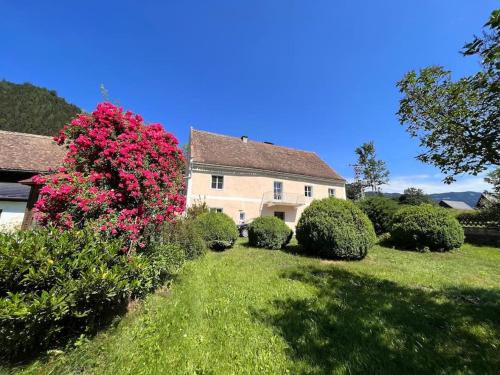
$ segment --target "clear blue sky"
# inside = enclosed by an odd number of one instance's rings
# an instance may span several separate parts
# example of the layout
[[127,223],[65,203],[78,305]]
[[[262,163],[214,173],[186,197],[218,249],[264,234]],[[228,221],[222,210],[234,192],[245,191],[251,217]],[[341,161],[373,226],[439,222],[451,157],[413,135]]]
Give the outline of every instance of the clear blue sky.
[[226,1],[20,1],[0,0],[0,77],[15,82],[28,82],[56,90],[62,97],[86,110],[92,110],[102,97],[98,86],[103,83],[113,99],[126,108],[142,114],[148,122],[160,122],[183,142],[187,142],[189,127],[238,136],[244,134],[253,139],[314,151],[347,178],[353,177],[349,163],[354,162],[354,149],[364,141],[374,140],[379,156],[387,162],[393,179],[386,191],[398,191],[409,184],[423,187],[428,192],[485,188],[480,178],[463,177],[455,186],[441,186],[437,169],[422,164],[413,158],[419,152],[417,140],[411,139],[396,120],[399,94],[394,84],[409,70],[433,64],[443,65],[459,76],[478,70],[478,61],[473,58],[464,58],[457,51],[478,32],[498,2],[483,0],[305,1],[280,1],[276,0]]

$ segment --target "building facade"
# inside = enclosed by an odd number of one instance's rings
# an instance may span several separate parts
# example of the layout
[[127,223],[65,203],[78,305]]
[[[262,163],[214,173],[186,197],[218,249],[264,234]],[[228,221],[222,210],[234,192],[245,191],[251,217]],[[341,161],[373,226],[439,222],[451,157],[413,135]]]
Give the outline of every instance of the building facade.
[[210,210],[223,212],[230,216],[236,223],[246,223],[257,217],[272,215],[283,219],[288,226],[294,229],[303,210],[314,200],[333,196],[345,200],[345,179],[340,176],[314,153],[275,145],[267,142],[254,142],[245,137],[237,138],[191,129],[189,146],[187,176],[187,207],[205,202]]

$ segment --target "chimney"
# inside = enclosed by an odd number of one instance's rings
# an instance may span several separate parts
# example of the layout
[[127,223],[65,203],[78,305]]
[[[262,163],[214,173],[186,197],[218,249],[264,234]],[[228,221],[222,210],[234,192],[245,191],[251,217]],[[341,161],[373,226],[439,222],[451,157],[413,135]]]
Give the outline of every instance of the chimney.
[[244,135],[240,137],[242,138],[241,139],[243,143],[247,143],[248,139],[248,136]]

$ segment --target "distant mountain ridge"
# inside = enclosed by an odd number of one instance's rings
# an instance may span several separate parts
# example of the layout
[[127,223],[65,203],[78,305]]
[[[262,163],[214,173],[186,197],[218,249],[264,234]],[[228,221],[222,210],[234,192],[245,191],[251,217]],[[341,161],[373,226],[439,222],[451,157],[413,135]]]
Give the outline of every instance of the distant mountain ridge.
[[[442,200],[446,200],[461,201],[467,203],[470,207],[475,207],[481,195],[481,192],[468,191],[464,192],[450,192],[440,193],[428,194],[431,198],[437,202]],[[397,199],[402,193],[383,193],[383,195],[389,198]]]

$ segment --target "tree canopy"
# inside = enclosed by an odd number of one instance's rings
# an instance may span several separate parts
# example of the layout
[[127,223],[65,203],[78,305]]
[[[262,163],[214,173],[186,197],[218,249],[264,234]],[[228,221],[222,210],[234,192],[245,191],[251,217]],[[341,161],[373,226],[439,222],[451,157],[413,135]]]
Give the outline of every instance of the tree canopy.
[[373,141],[366,143],[356,149],[355,152],[358,157],[356,164],[354,166],[355,169],[356,181],[361,184],[362,188],[370,187],[373,192],[380,191],[380,186],[388,182],[389,172],[384,161],[376,159],[375,149]]
[[403,95],[398,113],[399,121],[404,125],[411,136],[420,139],[420,145],[426,150],[416,157],[423,162],[436,166],[446,175],[445,182],[451,183],[458,174],[465,173],[476,175],[491,166],[500,164],[500,94],[500,27],[500,10],[494,10],[481,37],[476,36],[473,41],[465,45],[462,53],[466,56],[477,55],[481,60],[481,70],[475,74],[452,81],[451,72],[440,66],[432,66],[421,69],[419,73],[410,70],[397,85]]
[[29,83],[18,84],[2,80],[0,83],[0,130],[20,132],[43,135],[57,135],[58,131],[76,115],[81,112],[81,109],[58,96],[56,92],[43,88],[35,86]]
[[435,203],[432,198],[425,194],[422,189],[417,188],[413,187],[408,187],[410,188],[405,189],[403,193],[399,198],[399,202],[402,204],[411,205],[418,205],[426,203],[431,204]]

